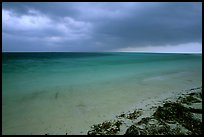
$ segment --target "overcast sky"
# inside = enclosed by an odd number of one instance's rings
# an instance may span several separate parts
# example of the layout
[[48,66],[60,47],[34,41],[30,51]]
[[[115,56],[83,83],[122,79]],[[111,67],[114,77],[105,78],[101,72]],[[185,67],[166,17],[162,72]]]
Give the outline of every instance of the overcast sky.
[[115,3],[97,2],[86,3],[78,2],[68,2],[64,3],[48,2],[41,3],[33,2],[20,2],[16,3],[2,3],[2,47],[3,51],[69,51],[89,52],[100,51],[127,51],[162,52],[189,52],[202,53],[202,2],[184,2],[180,3],[166,2],[161,3],[153,2],[119,2]]

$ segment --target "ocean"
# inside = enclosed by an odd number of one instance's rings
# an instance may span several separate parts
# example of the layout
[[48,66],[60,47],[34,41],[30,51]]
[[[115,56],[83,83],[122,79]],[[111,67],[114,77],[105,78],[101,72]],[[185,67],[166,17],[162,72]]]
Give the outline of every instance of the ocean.
[[86,134],[91,125],[99,123],[112,118],[121,113],[128,110],[141,101],[159,97],[161,95],[174,91],[174,92],[196,87],[202,86],[202,54],[184,54],[162,53],[145,53],[111,52],[79,53],[81,52],[44,52],[34,53],[31,52],[27,53],[2,53],[2,134],[80,134]]

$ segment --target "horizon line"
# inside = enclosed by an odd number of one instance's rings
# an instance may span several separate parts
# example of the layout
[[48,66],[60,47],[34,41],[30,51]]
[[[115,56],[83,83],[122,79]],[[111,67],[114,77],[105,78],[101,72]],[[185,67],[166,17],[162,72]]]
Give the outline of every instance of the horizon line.
[[98,52],[103,53],[103,52],[106,53],[108,52],[113,53],[156,53],[160,54],[158,53],[174,54],[202,54],[202,52],[151,52],[135,51],[2,51],[2,53],[32,53],[30,52],[35,53],[54,53],[58,52],[67,53],[93,53],[97,52],[100,53]]

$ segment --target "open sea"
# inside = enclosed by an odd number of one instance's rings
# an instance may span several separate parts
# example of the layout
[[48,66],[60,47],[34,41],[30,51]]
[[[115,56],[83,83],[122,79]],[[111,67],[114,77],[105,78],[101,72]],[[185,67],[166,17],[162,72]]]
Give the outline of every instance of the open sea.
[[96,124],[110,119],[124,111],[127,111],[136,104],[144,100],[152,98],[156,98],[163,94],[175,91],[179,91],[195,87],[202,87],[202,54],[187,54],[153,53],[127,53],[101,52],[91,53],[57,52],[31,53],[2,53],[2,134],[79,134],[86,134],[92,124]]

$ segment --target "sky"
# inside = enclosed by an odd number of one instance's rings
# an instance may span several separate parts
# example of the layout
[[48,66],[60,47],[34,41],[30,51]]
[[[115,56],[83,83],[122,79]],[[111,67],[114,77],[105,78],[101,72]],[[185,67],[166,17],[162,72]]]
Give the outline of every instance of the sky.
[[48,2],[4,2],[2,5],[2,52],[10,52],[8,51],[16,52],[21,51],[28,52],[54,52],[58,51],[65,52],[141,52],[186,53],[202,53],[202,2],[118,2]]

